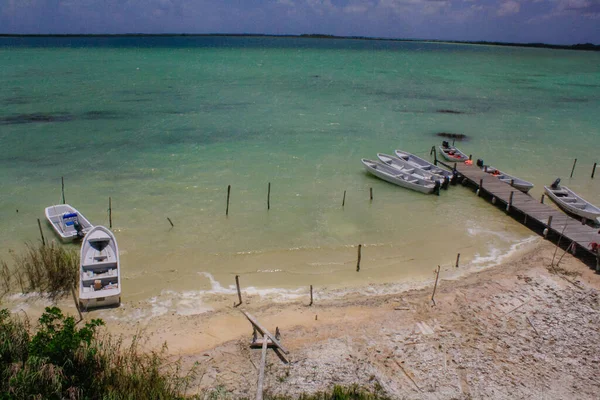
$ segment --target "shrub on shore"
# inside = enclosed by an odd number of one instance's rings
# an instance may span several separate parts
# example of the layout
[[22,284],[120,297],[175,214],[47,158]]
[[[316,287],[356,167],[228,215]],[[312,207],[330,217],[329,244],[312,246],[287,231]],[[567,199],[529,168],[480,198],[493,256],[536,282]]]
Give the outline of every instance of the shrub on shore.
[[57,307],[48,307],[40,319],[37,331],[33,334],[27,321],[11,316],[7,310],[0,310],[0,400],[32,398],[49,399],[106,399],[110,400],[129,399],[184,399],[195,369],[182,376],[179,363],[167,363],[165,348],[160,352],[142,352],[136,339],[129,347],[123,347],[121,340],[115,340],[108,336],[98,339],[98,328],[104,323],[97,318],[77,329],[74,317],[65,317]]

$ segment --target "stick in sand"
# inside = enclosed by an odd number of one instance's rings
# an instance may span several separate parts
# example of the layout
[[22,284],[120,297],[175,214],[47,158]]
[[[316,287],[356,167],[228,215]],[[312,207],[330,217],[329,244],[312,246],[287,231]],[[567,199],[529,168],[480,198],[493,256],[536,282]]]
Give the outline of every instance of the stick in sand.
[[440,270],[440,266],[438,264],[438,267],[436,275],[436,280],[435,282],[433,291],[431,299],[435,307],[436,303],[434,299],[435,294],[438,282]]

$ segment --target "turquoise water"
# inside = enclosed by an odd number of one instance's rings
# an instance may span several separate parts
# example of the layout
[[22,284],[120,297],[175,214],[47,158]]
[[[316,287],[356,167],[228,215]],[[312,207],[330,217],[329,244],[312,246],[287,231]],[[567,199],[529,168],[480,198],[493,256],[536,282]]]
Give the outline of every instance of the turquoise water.
[[[436,264],[450,264],[459,251],[464,264],[481,265],[494,260],[533,234],[460,187],[453,187],[439,197],[422,195],[389,185],[365,174],[359,159],[400,148],[428,158],[430,146],[441,143],[436,132],[465,133],[470,139],[457,145],[466,153],[536,184],[531,194],[539,198],[545,185],[561,175],[563,182],[589,200],[600,205],[600,171],[595,181],[590,179],[592,164],[598,160],[600,113],[600,53],[442,44],[272,38],[216,38],[154,38],[0,39],[0,258],[10,260],[8,249],[20,249],[25,241],[38,241],[37,221],[46,206],[61,202],[60,177],[65,176],[66,201],[79,209],[94,224],[108,224],[108,196],[112,197],[114,227],[122,254],[125,299],[143,302],[160,292],[185,292],[215,289],[215,281],[226,287],[238,273],[247,286],[294,289],[307,284],[342,285],[400,281],[408,277],[429,276]],[[365,243],[361,274],[355,274],[356,244]],[[232,186],[229,217],[225,216],[227,184]],[[270,212],[266,210],[267,182],[272,184]],[[574,158],[578,160],[573,180],[568,178]],[[374,189],[374,202],[369,202],[369,187]],[[343,191],[347,191],[345,208],[341,207]]]

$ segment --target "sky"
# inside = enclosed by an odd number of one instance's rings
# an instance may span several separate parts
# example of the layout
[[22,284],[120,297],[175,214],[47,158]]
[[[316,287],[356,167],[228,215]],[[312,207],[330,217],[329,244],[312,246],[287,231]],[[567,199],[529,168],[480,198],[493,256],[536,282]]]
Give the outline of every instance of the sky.
[[173,33],[249,33],[272,34],[323,34],[395,38],[519,42],[539,42],[559,44],[591,43],[600,44],[600,0],[0,0],[0,33],[32,34]]

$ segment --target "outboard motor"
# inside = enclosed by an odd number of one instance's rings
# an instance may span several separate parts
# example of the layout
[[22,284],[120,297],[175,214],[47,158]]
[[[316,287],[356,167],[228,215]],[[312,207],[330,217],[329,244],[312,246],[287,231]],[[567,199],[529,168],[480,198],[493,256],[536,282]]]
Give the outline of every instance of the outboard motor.
[[449,142],[447,141],[443,141],[442,144],[443,148],[449,148]]
[[441,183],[441,188],[447,190],[450,182],[450,179],[446,176],[445,175],[442,185]]
[[80,224],[78,220],[76,221],[74,221],[73,226],[75,228],[77,235],[77,237],[81,239],[85,236],[82,225]]
[[457,184],[458,176],[458,172],[454,169],[453,168],[452,174],[452,178],[450,179],[450,183],[451,185],[455,185]]
[[561,179],[559,178],[558,178],[552,183],[551,188],[553,189],[557,189],[559,188]]
[[439,196],[440,194],[440,185],[439,181],[436,181],[435,184],[434,188],[433,193]]
[[477,159],[476,164],[479,168],[483,168],[484,165],[484,161],[481,159]]

